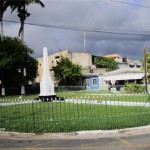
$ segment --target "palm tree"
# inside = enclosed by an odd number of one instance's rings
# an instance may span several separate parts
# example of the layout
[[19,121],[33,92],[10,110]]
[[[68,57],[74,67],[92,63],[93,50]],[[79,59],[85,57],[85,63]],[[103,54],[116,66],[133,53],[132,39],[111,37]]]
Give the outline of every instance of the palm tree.
[[21,38],[24,42],[24,34],[23,36],[24,32],[24,25],[26,18],[30,16],[30,14],[27,9],[26,6],[30,5],[31,4],[38,4],[42,7],[46,7],[45,6],[41,1],[42,0],[26,0],[16,1],[10,0],[12,4],[11,9],[12,7],[12,11],[13,11],[17,9],[19,19],[20,19],[21,26],[20,27],[18,36],[20,37],[21,35]]
[[[7,9],[9,6],[7,2],[7,0],[0,0],[0,41],[3,41],[3,35],[4,37],[3,32],[3,17],[4,13]],[[4,96],[5,96],[5,89],[3,79],[3,75],[4,73],[2,69],[1,75],[2,79],[1,83],[2,87],[2,90],[1,95]]]
[[[26,18],[30,16],[30,14],[27,9],[26,6],[27,6],[31,4],[38,4],[42,7],[46,7],[45,6],[41,1],[42,0],[22,0],[20,1],[8,0],[12,3],[10,4],[11,6],[12,11],[17,10],[19,19],[20,19],[21,26],[20,27],[18,36],[20,37],[21,34],[21,40],[24,41],[24,25]],[[25,94],[25,88],[23,84],[21,87],[21,93],[22,95]],[[23,76],[25,76],[25,68],[23,68],[25,67],[21,68],[21,73],[22,71]],[[26,60],[23,60],[23,64],[24,62]]]
[[1,41],[3,38],[3,15],[7,8],[5,6],[5,1],[7,0],[1,0],[0,3],[0,26],[1,30],[0,28]]
[[0,31],[0,35],[2,39],[3,37],[3,20],[2,22],[3,18],[3,15],[5,10],[4,9],[4,2],[6,1],[3,0],[1,1],[0,2],[0,29],[1,27]]
[[0,29],[1,27],[0,32],[1,40],[3,40],[3,18],[4,12],[8,9],[6,8],[10,7],[10,1],[12,0],[0,0]]
[[[0,3],[0,39],[2,42],[3,38],[3,15],[5,11],[4,6],[5,1],[3,0],[1,0]],[[3,79],[1,80],[2,90],[1,95],[4,96],[5,94],[5,90],[3,82]],[[1,78],[3,78],[3,71],[1,73]]]

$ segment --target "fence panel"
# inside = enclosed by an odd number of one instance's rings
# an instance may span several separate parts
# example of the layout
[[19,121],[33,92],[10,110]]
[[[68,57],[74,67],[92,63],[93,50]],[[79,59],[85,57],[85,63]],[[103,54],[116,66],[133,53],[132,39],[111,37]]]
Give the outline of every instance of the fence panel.
[[150,100],[149,95],[142,94],[144,95],[138,95],[98,95],[90,97],[71,98],[67,98],[63,101],[56,100],[52,101],[44,102],[33,100],[19,100],[21,99],[13,100],[0,100],[0,129],[8,131],[31,132],[65,132],[84,130],[100,130],[119,129],[123,128],[141,126],[150,124]]

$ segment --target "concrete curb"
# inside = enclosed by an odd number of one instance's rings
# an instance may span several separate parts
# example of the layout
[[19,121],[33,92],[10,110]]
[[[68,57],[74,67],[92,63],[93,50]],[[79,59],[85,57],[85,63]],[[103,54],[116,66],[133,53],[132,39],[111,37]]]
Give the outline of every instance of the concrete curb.
[[130,128],[119,129],[113,130],[97,130],[83,131],[78,131],[74,133],[82,135],[83,134],[102,134],[103,132],[103,134],[107,133],[108,134],[115,133],[119,133],[129,131],[134,131],[132,130],[137,131],[147,129],[149,129],[150,131],[150,125],[146,126],[145,126]]
[[85,131],[69,132],[63,133],[65,132],[59,133],[45,133],[41,134],[31,133],[27,133],[11,132],[1,131],[0,134],[0,140],[1,138],[4,139],[5,138],[12,139],[10,138],[15,139],[42,139],[40,138],[45,139],[75,139],[79,138],[84,139],[97,138],[97,137],[101,138],[102,137],[106,137],[126,135],[135,135],[150,134],[150,125],[146,126],[132,128],[129,128],[113,130],[95,130]]

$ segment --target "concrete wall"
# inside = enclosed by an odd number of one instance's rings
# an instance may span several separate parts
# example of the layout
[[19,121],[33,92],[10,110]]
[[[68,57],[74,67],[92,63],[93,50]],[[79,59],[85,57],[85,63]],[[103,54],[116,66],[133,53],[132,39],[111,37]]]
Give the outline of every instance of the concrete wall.
[[100,75],[100,82],[99,80],[100,84],[100,89],[103,90],[107,90],[108,88],[108,84],[107,84],[105,80],[104,82],[104,78],[105,76],[104,75]]
[[[54,75],[52,69],[51,71],[52,67],[53,67],[57,65],[57,61],[58,61],[62,58],[60,57],[68,58],[74,63],[81,65],[81,67],[87,71],[88,74],[89,70],[89,66],[93,65],[92,64],[92,55],[88,53],[84,53],[70,52],[67,50],[62,51],[57,53],[52,54],[54,55],[49,55],[49,64],[50,74],[53,81],[54,81]],[[43,69],[43,58],[39,58],[37,59],[38,61],[38,77],[36,78],[36,82],[40,82],[42,77]]]
[[129,67],[128,63],[118,63],[118,68],[120,69],[125,68],[129,68]]
[[69,52],[68,58],[74,63],[80,64],[83,68],[84,68],[88,67],[92,65],[92,55],[88,53],[81,53],[73,52]]

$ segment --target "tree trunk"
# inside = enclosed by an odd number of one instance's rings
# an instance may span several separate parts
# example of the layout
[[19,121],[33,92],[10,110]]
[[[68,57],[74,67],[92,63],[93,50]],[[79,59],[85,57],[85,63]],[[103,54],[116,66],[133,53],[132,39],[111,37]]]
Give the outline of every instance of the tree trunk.
[[[21,34],[21,39],[24,43],[24,20],[21,24],[22,24],[21,27],[22,25],[21,29],[22,27]],[[21,95],[24,95],[25,93],[25,88],[24,84],[25,84],[24,81],[21,87]],[[23,68],[21,70],[23,77],[25,77],[24,70],[25,70],[24,65],[24,61],[26,60],[23,60]]]
[[[0,29],[1,41],[3,40],[3,24],[2,15],[1,13],[0,20]],[[1,94],[3,96],[5,96],[5,92],[4,83],[4,79],[3,70],[1,76],[2,76],[1,83],[2,87]]]
[[4,81],[4,73],[2,69],[1,78],[1,82],[2,88],[1,95],[4,96],[5,96],[5,92]]
[[1,40],[3,40],[3,21],[1,19],[0,24],[0,28]]
[[0,10],[0,30],[1,40],[3,40],[3,14]]
[[[21,39],[23,43],[24,41],[24,23],[25,19],[23,15],[23,18],[21,18],[20,17],[21,25],[20,29],[19,34],[21,34]],[[25,93],[25,84],[23,80],[23,83],[21,87],[21,95],[24,95]],[[23,60],[23,68],[21,70],[23,77],[25,77],[24,70],[25,70],[24,65],[24,61],[26,60]],[[25,4],[23,8],[23,9],[25,13]]]
[[25,95],[25,86],[23,84],[21,87],[21,95]]

